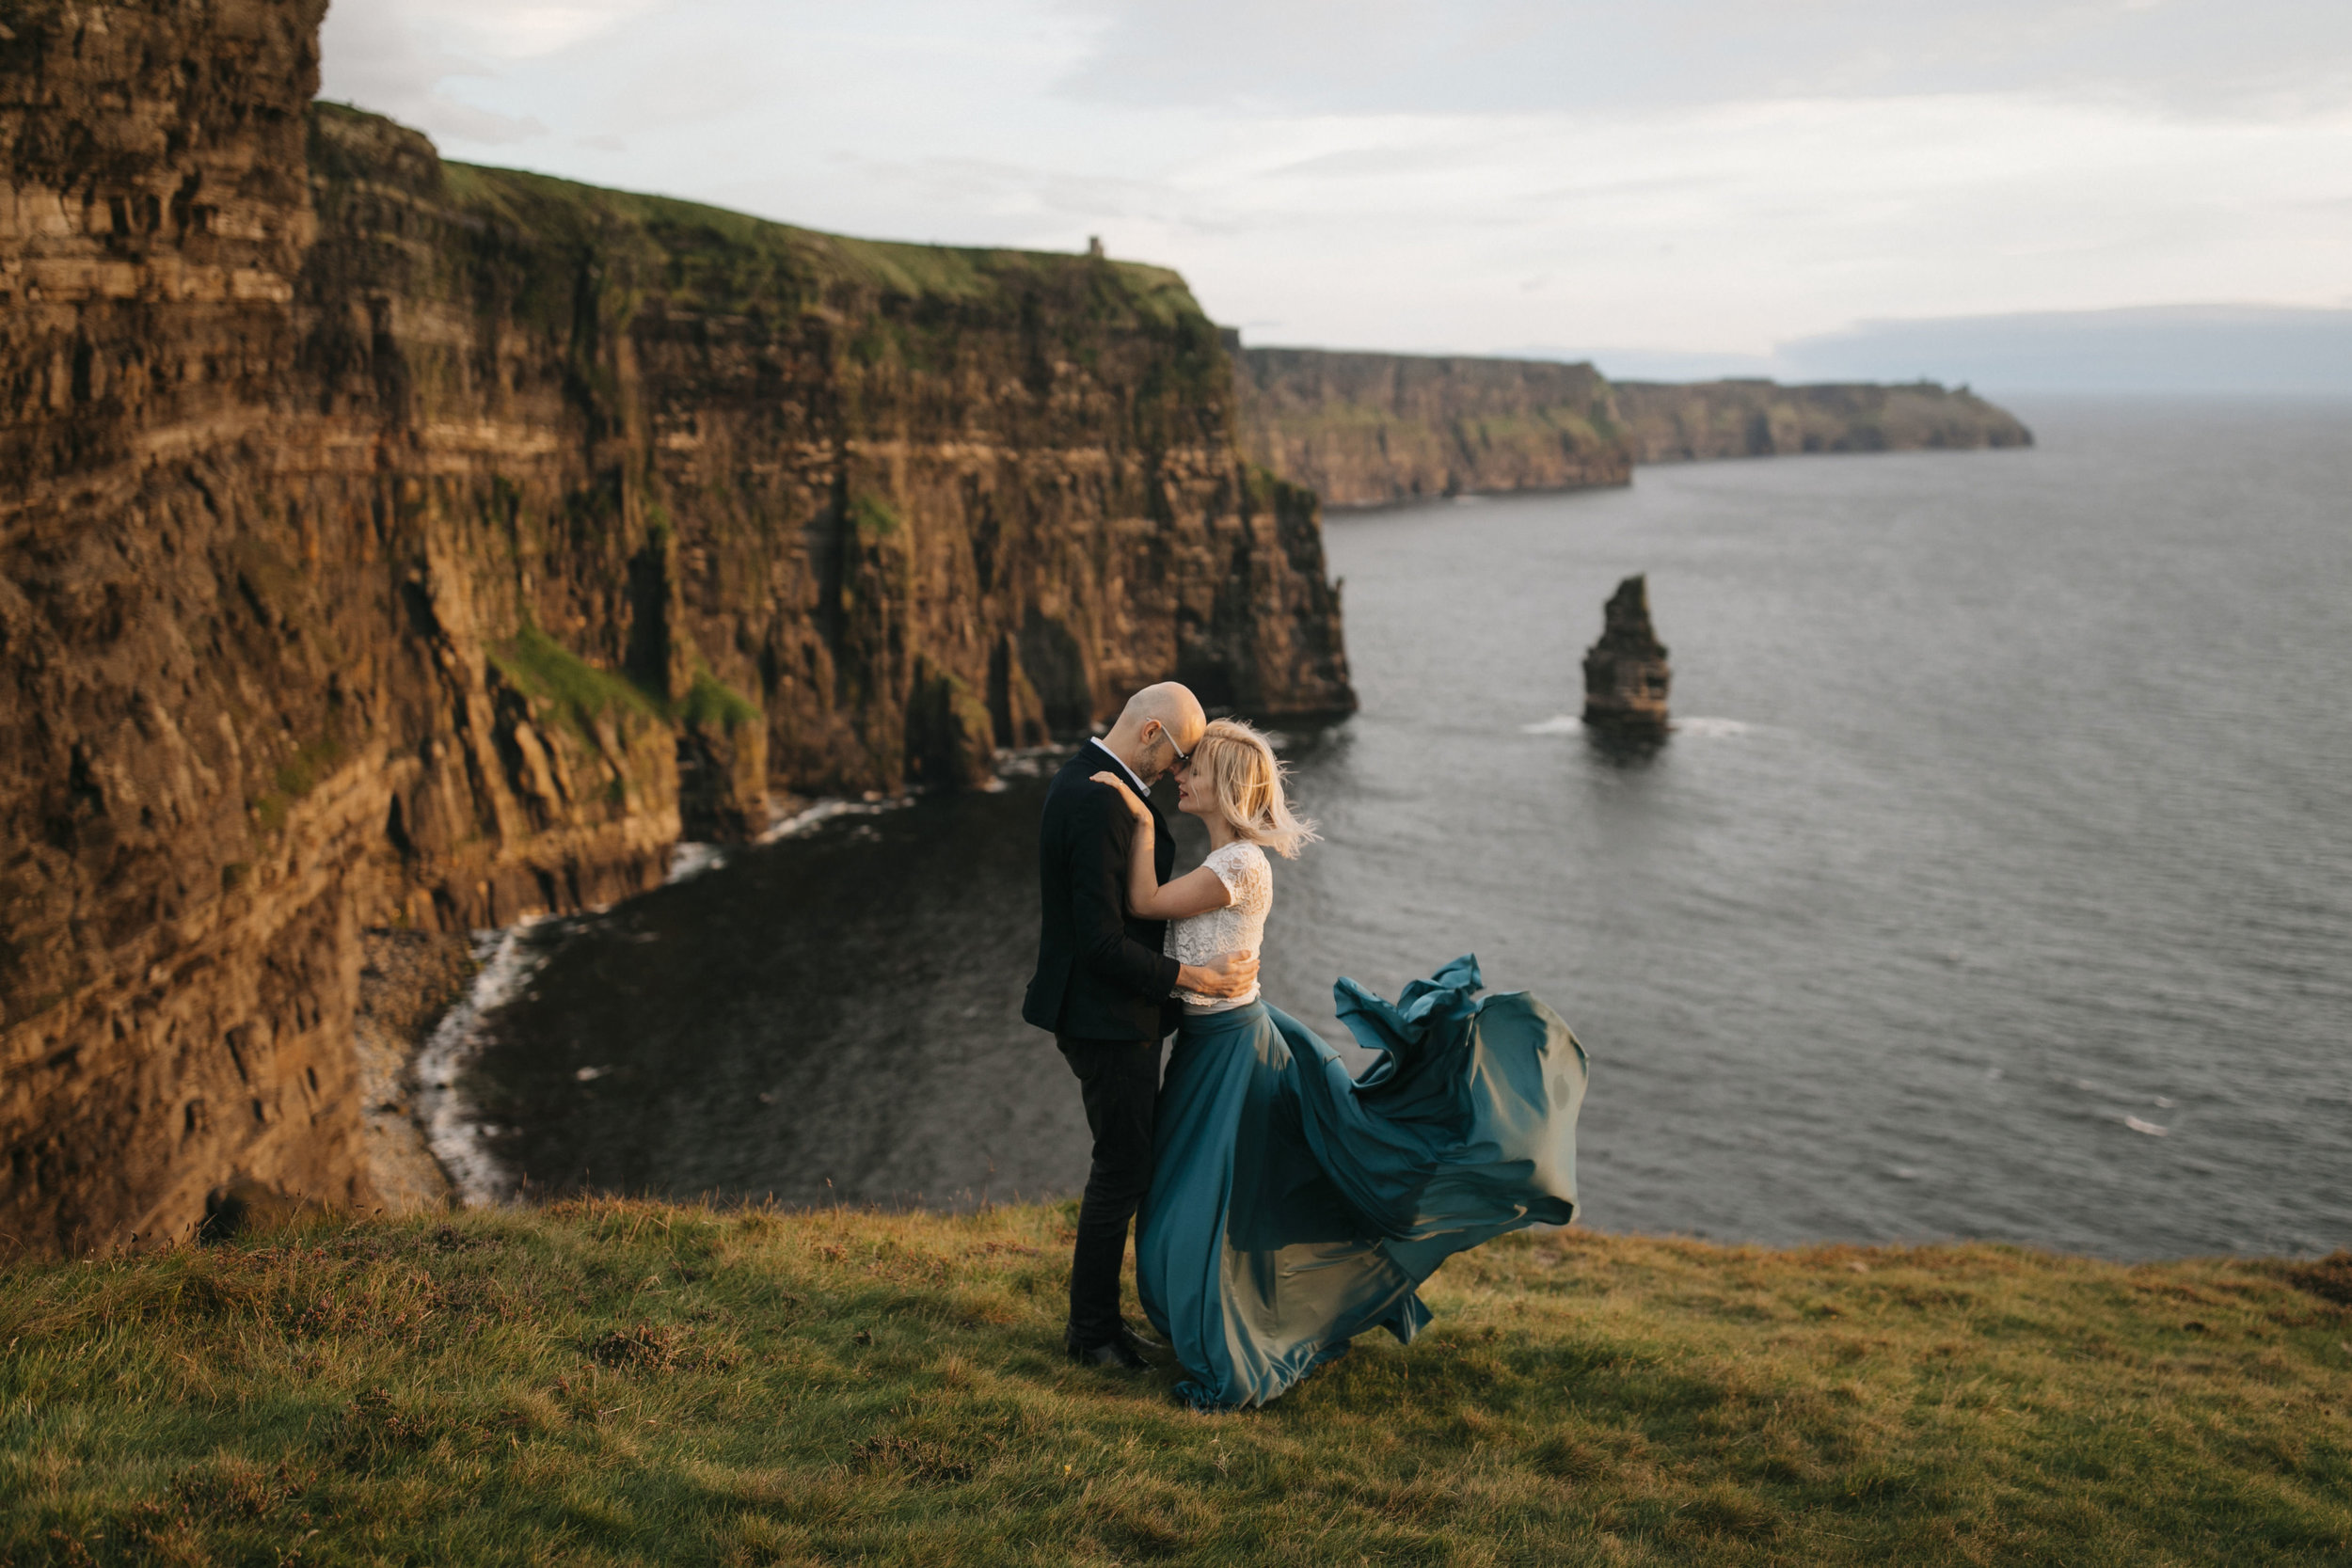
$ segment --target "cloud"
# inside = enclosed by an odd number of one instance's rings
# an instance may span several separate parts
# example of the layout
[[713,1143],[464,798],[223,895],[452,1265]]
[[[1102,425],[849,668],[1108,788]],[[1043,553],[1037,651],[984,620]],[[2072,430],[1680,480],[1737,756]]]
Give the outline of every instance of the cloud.
[[2216,392],[2344,396],[2352,393],[2352,310],[2209,305],[1865,323],[1847,330],[1783,344],[1773,366],[1780,373],[1804,377],[1897,379],[1925,373],[2001,392]]
[[326,36],[326,90],[421,126],[454,155],[709,201],[820,229],[886,237],[1073,250],[1099,232],[1114,253],[1179,266],[1213,314],[1300,342],[1471,352],[1530,342],[1627,345],[1738,364],[1860,319],[2072,309],[2204,297],[2335,304],[2352,232],[2352,8],[2336,0],[1198,0],[1182,8],[1115,0],[604,0],[551,7],[500,0],[336,0]]
[[1087,99],[1320,113],[1409,112],[1471,115],[1693,104],[1758,99],[2028,91],[2148,103],[2183,114],[2250,117],[2340,112],[2352,103],[2352,9],[2328,0],[1449,0],[1443,7],[1395,0],[1200,0],[1179,8],[1146,0],[1069,0],[1070,13],[1093,32],[1095,48],[1062,86]]

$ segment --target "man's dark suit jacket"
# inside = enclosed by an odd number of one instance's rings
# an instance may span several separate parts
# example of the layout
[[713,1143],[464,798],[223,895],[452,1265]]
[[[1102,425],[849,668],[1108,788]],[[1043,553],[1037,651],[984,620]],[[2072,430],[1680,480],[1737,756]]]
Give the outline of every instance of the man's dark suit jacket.
[[[1040,834],[1041,920],[1039,963],[1025,997],[1022,1016],[1031,1024],[1076,1038],[1157,1041],[1172,1026],[1176,1014],[1172,997],[1181,965],[1161,952],[1166,923],[1129,916],[1124,895],[1136,820],[1117,791],[1089,778],[1095,771],[1121,771],[1107,751],[1090,742],[1057,772],[1046,795]],[[1155,871],[1164,883],[1173,865],[1173,846],[1167,821],[1146,796],[1154,825]]]

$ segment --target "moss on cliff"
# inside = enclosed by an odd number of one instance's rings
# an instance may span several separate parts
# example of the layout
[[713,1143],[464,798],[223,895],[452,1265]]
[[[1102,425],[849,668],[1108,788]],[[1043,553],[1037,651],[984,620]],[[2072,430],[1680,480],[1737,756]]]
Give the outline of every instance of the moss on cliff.
[[1059,1349],[1072,1207],[999,1209],[976,1215],[740,1212],[598,1200],[538,1212],[312,1227],[210,1249],[0,1273],[0,1552],[23,1562],[278,1560],[291,1545],[306,1562],[1289,1562],[2138,1565],[2343,1562],[2352,1535],[2352,1257],[2316,1267],[2237,1259],[2116,1265],[1984,1244],[1772,1251],[1577,1232],[1507,1238],[1448,1264],[1426,1291],[1439,1318],[1409,1349],[1377,1335],[1263,1412],[1200,1417],[1172,1404],[1167,1370],[1133,1382],[1071,1367]]
[[757,705],[705,670],[698,670],[676,712],[679,721],[689,725],[714,725],[730,730],[758,723],[762,718]]
[[593,740],[596,722],[608,716],[637,716],[660,721],[670,717],[660,701],[625,677],[596,668],[536,626],[527,626],[511,638],[490,645],[488,655],[501,674],[526,694],[538,700],[583,739]]

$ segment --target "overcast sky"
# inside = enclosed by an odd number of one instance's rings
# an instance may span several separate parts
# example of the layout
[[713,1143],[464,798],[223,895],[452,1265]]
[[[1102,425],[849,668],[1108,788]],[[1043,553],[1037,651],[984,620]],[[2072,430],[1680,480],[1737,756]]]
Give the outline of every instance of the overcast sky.
[[879,237],[1075,250],[1099,232],[1113,254],[1179,266],[1211,313],[1259,342],[1451,351],[1630,350],[1738,358],[1865,320],[2205,302],[2352,306],[2352,0],[335,0],[326,29],[325,93],[425,129],[449,156],[698,198],[815,228]]

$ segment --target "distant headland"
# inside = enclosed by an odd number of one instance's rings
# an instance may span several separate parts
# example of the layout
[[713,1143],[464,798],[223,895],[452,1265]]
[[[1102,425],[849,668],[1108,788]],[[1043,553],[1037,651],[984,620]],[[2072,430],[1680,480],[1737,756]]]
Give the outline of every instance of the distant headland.
[[1785,454],[2027,447],[2032,435],[2016,417],[1969,391],[1934,383],[1790,385],[1739,379],[1691,383],[1612,382],[1590,363],[1244,345],[1231,328],[1225,340],[1235,367],[1242,444],[1248,456],[1292,483],[1315,490],[1327,506],[1370,506],[1454,495],[1627,484],[1634,465]]

